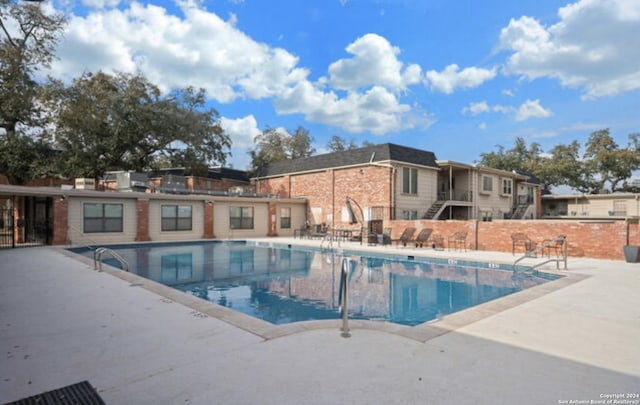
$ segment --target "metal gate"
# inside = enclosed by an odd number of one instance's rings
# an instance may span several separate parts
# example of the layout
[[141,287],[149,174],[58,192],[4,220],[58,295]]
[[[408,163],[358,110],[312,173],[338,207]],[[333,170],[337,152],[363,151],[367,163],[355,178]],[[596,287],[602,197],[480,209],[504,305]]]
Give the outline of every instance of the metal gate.
[[8,198],[0,199],[0,248],[11,248],[31,246],[37,246],[50,244],[52,236],[51,199],[46,197],[12,197]]
[[14,220],[13,211],[11,200],[5,199],[7,200],[0,200],[0,248],[13,247],[15,246],[14,240],[13,229]]

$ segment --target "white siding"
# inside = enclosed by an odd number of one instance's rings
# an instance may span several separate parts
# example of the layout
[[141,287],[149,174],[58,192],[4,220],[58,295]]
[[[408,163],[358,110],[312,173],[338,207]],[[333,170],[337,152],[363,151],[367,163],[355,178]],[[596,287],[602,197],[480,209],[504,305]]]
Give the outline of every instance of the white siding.
[[[277,204],[277,230],[278,236],[294,236],[294,230],[299,229],[303,226],[306,220],[306,205],[302,204]],[[280,208],[291,208],[291,227],[287,229],[281,227],[280,216]]]
[[[268,233],[268,204],[265,202],[251,202],[247,201],[227,202],[222,202],[216,201],[214,207],[214,233],[217,239],[225,239],[229,238],[238,239],[254,237],[266,237]],[[254,207],[254,229],[249,229],[245,230],[241,229],[230,230],[230,214],[229,207]]]
[[[477,201],[478,219],[481,219],[480,211],[491,211],[493,214],[493,219],[502,219],[504,213],[508,213],[511,211],[513,204],[513,195],[502,195],[502,182],[503,176],[487,173],[479,173],[477,180]],[[488,177],[492,178],[492,189],[489,193],[488,191],[483,191],[483,177]]]
[[396,213],[399,219],[403,210],[417,211],[418,218],[421,218],[436,200],[437,196],[437,170],[418,168],[418,187],[416,195],[403,194],[403,179],[402,168],[407,166],[399,166],[397,170],[397,177],[395,189],[396,199]]
[[[136,199],[118,199],[112,198],[106,199],[69,197],[68,204],[68,230],[67,235],[69,242],[73,245],[89,245],[97,243],[105,244],[134,242],[137,230]],[[114,204],[123,204],[123,232],[92,233],[84,233],[83,203]]]
[[[195,201],[158,200],[157,200],[151,200],[149,203],[149,234],[152,241],[190,240],[202,238],[204,231],[204,226],[203,222],[204,214],[203,202]],[[169,205],[192,206],[192,231],[162,231],[161,226],[161,205]]]

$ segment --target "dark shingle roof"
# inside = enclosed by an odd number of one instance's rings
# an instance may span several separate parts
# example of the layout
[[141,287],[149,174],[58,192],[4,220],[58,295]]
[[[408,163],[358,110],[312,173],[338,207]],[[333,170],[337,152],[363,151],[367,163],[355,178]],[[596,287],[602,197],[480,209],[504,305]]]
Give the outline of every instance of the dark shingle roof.
[[274,162],[258,168],[255,177],[266,177],[299,172],[319,170],[337,167],[363,164],[371,162],[394,161],[419,165],[437,168],[436,159],[434,152],[421,150],[389,143],[360,148],[297,159]]

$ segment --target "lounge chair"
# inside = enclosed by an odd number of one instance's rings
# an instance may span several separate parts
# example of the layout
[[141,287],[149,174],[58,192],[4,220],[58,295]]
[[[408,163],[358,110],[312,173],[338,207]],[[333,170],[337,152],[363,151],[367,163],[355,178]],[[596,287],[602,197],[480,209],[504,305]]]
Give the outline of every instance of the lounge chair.
[[536,242],[530,239],[526,234],[522,233],[515,233],[511,235],[512,243],[512,254],[515,255],[515,251],[517,246],[522,246],[525,254],[526,254],[536,249]]
[[402,243],[402,245],[406,247],[407,243],[409,243],[410,242],[412,237],[416,230],[416,228],[414,227],[407,227],[403,232],[400,237],[396,239],[392,239],[392,242],[394,242],[397,244]]
[[459,231],[449,236],[448,241],[448,247],[450,251],[452,247],[452,245],[455,250],[461,249],[459,250],[466,250],[466,240],[467,232],[461,231]]
[[433,231],[431,228],[424,228],[419,232],[418,236],[410,241],[411,243],[415,243],[415,246],[421,248],[425,245],[426,245],[430,238]]

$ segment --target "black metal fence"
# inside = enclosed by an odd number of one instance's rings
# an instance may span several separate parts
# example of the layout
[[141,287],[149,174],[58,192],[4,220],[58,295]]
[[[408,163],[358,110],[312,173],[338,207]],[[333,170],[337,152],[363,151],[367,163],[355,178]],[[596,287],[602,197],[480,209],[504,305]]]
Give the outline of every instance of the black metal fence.
[[43,218],[36,218],[27,211],[25,216],[16,216],[17,210],[14,209],[14,205],[12,200],[6,199],[0,207],[0,248],[11,248],[46,245],[51,243],[52,235],[52,219],[47,215]]

